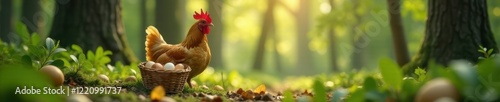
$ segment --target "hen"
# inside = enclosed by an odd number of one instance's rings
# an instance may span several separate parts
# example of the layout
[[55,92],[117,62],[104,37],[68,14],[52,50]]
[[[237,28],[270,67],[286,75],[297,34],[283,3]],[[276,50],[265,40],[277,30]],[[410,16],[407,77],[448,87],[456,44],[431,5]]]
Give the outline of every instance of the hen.
[[164,40],[159,31],[153,26],[149,26],[146,30],[147,35],[145,45],[146,55],[147,61],[154,61],[158,63],[164,64],[168,62],[178,63],[182,63],[190,66],[192,70],[189,75],[187,81],[190,87],[192,87],[191,83],[191,79],[196,76],[203,72],[206,68],[210,61],[211,57],[210,49],[208,45],[207,35],[210,31],[210,26],[213,26],[211,19],[208,13],[201,10],[201,14],[195,11],[193,16],[196,21],[191,27],[188,32],[185,39],[179,44],[167,44]]

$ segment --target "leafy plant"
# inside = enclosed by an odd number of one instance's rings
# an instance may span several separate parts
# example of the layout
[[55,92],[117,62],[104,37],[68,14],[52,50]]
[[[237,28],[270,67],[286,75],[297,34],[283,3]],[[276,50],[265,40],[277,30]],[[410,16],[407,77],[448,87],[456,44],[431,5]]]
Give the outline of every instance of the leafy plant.
[[385,83],[390,87],[396,90],[400,90],[400,88],[402,84],[403,75],[401,70],[394,61],[391,61],[391,60],[387,58],[384,58],[379,61],[379,69],[382,75],[382,78]]
[[417,69],[415,69],[414,73],[417,75],[419,83],[420,82],[424,82],[427,78],[426,72],[427,73],[423,68],[422,70],[419,66]]
[[481,56],[477,59],[484,59],[492,57],[493,57],[497,54],[493,54],[494,49],[489,49],[484,47],[480,45],[479,44],[480,49],[478,49],[478,53],[479,52],[483,54],[483,56]]

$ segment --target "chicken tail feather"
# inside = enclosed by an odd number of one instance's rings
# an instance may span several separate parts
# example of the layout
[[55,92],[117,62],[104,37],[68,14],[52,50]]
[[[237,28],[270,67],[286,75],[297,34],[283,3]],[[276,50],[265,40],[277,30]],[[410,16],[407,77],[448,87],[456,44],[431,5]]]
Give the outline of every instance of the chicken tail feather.
[[145,45],[146,47],[145,46],[146,53],[146,57],[148,61],[155,61],[158,56],[165,51],[162,49],[160,48],[168,46],[159,32],[154,26],[150,26],[144,31],[147,33]]

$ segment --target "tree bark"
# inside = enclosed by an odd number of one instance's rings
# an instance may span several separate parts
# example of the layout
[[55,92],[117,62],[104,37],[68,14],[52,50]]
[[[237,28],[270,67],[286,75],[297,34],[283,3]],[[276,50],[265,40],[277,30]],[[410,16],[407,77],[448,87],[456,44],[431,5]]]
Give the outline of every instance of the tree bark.
[[222,55],[223,54],[222,50],[223,38],[222,40],[223,34],[223,30],[224,26],[223,25],[221,15],[222,17],[222,5],[224,1],[222,0],[214,0],[209,3],[209,12],[212,19],[212,23],[216,26],[211,28],[211,33],[207,36],[210,36],[208,38],[210,42],[209,44],[212,55],[212,58],[209,65],[215,68],[223,68],[223,64]]
[[416,67],[427,68],[429,60],[433,59],[438,64],[447,65],[451,60],[464,59],[476,64],[478,61],[478,57],[483,55],[477,51],[481,45],[489,49],[494,49],[494,53],[499,52],[491,30],[488,17],[486,0],[432,0],[428,2],[429,11],[428,14],[428,18],[426,26],[426,32],[423,44],[416,58],[412,63],[414,63],[405,67],[405,71],[411,74]]
[[311,65],[313,61],[309,47],[310,40],[308,36],[309,29],[310,25],[310,0],[300,0],[300,5],[297,13],[295,14],[296,18],[297,26],[296,30],[297,34],[297,50],[298,59],[296,63],[297,68],[307,70],[311,70],[309,69],[308,69]]
[[270,24],[274,22],[274,15],[273,13],[276,0],[268,0],[267,9],[264,15],[264,19],[262,23],[262,28],[257,47],[254,62],[253,67],[255,70],[262,71],[263,69],[263,63],[264,57],[265,45],[267,41],[270,34],[270,31],[273,29],[269,28],[273,26]]
[[50,37],[57,40],[60,40],[61,44],[60,45],[64,47],[70,46],[74,44],[81,46],[84,51],[91,50],[95,50],[98,46],[102,46],[106,50],[110,50],[113,54],[110,58],[112,59],[111,64],[120,61],[126,64],[130,64],[132,62],[138,62],[129,47],[126,41],[126,37],[124,33],[121,15],[121,0],[69,0],[71,1],[63,0],[59,0],[55,3],[59,11],[54,15],[53,26],[51,29]]
[[0,10],[0,37],[3,42],[11,42],[12,36],[15,35],[11,33],[12,27],[12,4],[13,6],[12,0],[1,0],[0,3],[1,3]]
[[175,44],[180,43],[183,39],[185,34],[183,34],[183,24],[184,18],[185,6],[184,6],[186,1],[182,0],[156,0],[155,15],[155,26],[159,31],[164,32],[160,34],[165,38],[166,42],[170,44]]
[[388,0],[387,3],[388,3],[389,21],[391,28],[393,42],[394,50],[396,57],[398,65],[401,67],[404,65],[409,62],[409,58],[406,40],[405,37],[403,23],[401,19],[402,19],[400,13],[401,4],[400,0]]
[[27,27],[30,34],[36,32],[39,34],[43,32],[43,28],[40,28],[41,22],[42,19],[43,21],[42,14],[40,11],[41,7],[40,6],[40,0],[28,0],[30,1],[24,0],[22,3],[22,15],[21,20]]

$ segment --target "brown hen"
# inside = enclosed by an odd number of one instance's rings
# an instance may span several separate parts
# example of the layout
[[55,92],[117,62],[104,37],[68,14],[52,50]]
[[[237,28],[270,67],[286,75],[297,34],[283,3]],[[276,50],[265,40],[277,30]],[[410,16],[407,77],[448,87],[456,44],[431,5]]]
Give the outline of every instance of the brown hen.
[[163,65],[168,62],[171,62],[175,64],[180,63],[190,66],[192,70],[190,73],[187,81],[190,87],[192,87],[191,83],[191,79],[204,71],[209,63],[211,58],[210,48],[209,48],[207,39],[207,35],[210,31],[210,26],[214,26],[213,25],[210,18],[208,13],[201,10],[201,14],[196,12],[193,16],[196,21],[190,28],[186,37],[181,43],[177,44],[167,44],[164,40],[159,31],[153,26],[149,26],[146,30],[147,35],[145,44],[146,48],[146,57],[148,61],[152,61],[163,64]]

